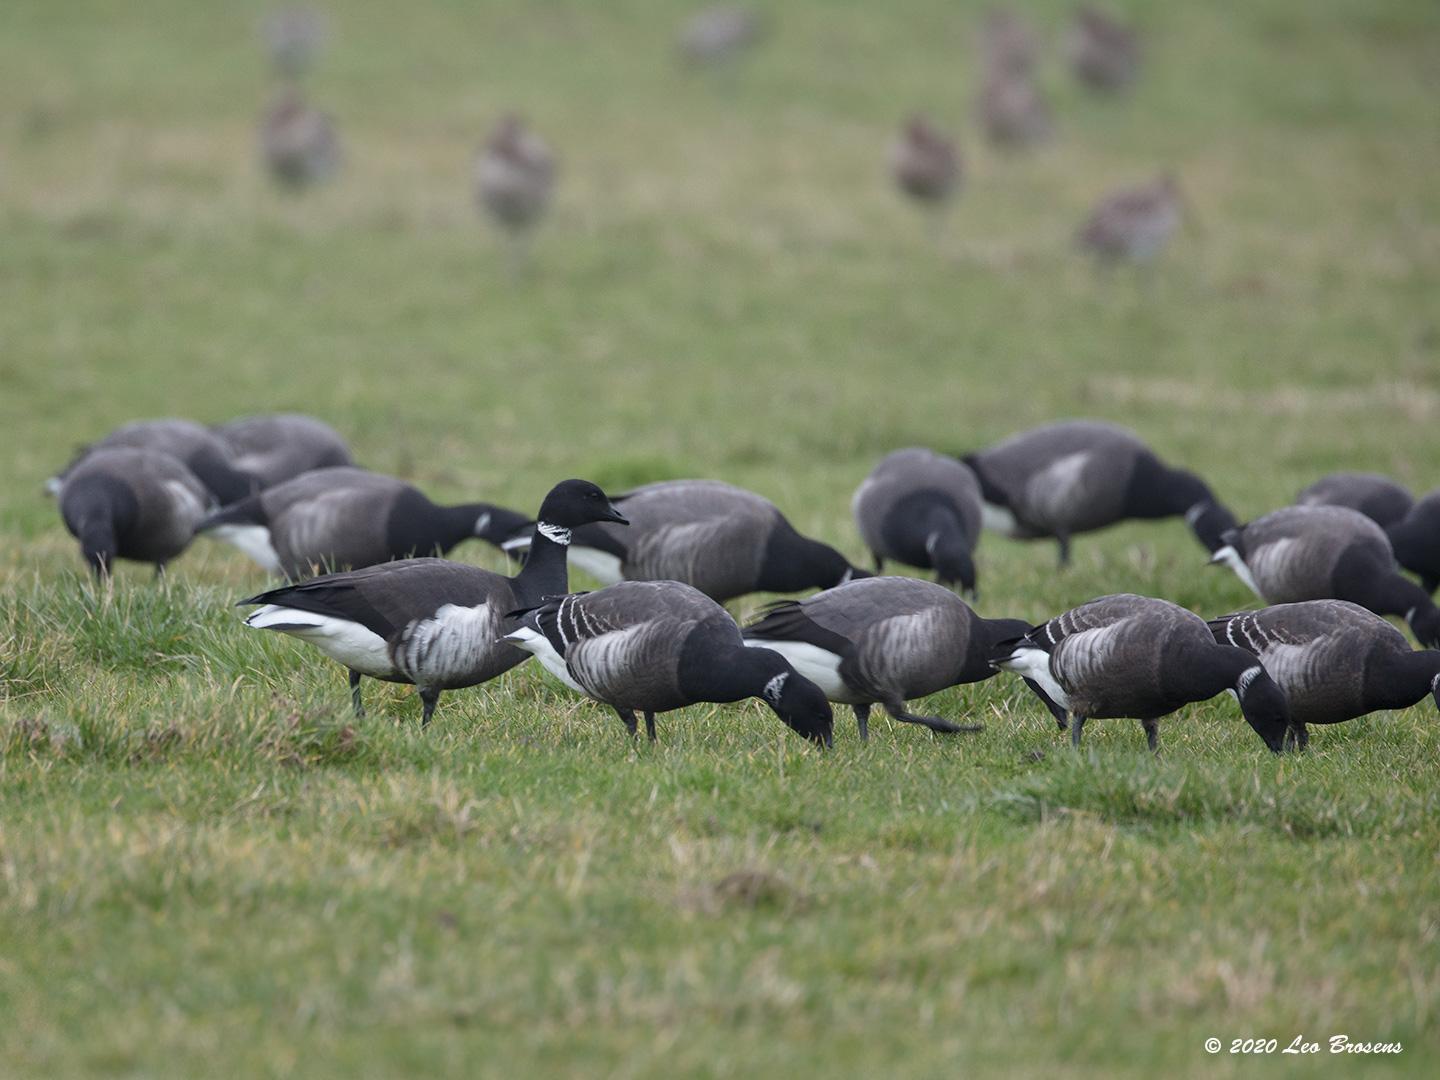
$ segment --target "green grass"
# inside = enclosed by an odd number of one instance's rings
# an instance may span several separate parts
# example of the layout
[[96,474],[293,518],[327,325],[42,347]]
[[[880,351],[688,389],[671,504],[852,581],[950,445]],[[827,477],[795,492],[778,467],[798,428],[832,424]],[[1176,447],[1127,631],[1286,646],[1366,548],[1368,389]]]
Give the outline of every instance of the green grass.
[[[1155,761],[1135,723],[1094,722],[1078,757],[1013,680],[942,693],[926,709],[985,720],[984,734],[947,740],[878,719],[868,747],[843,717],[833,753],[815,754],[754,703],[663,716],[659,746],[631,746],[616,719],[526,665],[486,687],[447,695],[427,733],[406,689],[370,686],[371,715],[352,719],[342,672],[293,641],[244,631],[231,604],[263,583],[241,556],[204,542],[174,564],[168,586],[125,566],[109,604],[95,596],[39,482],[81,442],[129,418],[303,408],[336,422],[368,465],[409,476],[436,496],[532,507],[554,479],[579,474],[616,487],[667,476],[715,475],[765,492],[802,528],[861,558],[847,499],[882,451],[917,442],[959,450],[1061,414],[1114,418],[1205,475],[1243,518],[1260,514],[1334,467],[1382,469],[1423,490],[1440,481],[1440,144],[1434,139],[1440,15],[1427,0],[1263,0],[1254,4],[1129,4],[1147,31],[1147,70],[1132,100],[1094,102],[1046,67],[1062,136],[1031,158],[997,157],[969,122],[977,4],[789,2],[735,84],[676,72],[669,39],[685,3],[330,3],[335,33],[312,90],[340,122],[349,162],[337,184],[297,199],[272,191],[253,162],[253,122],[267,91],[248,4],[11,0],[0,40],[0,1061],[12,1076],[778,1075],[1242,1075],[1254,1066],[1201,1049],[1205,1037],[1348,1035],[1405,1044],[1399,1059],[1343,1060],[1347,1073],[1433,1075],[1440,1057],[1440,725],[1426,707],[1315,731],[1309,754],[1273,760],[1223,697],[1166,721]],[[983,613],[1040,619],[1105,591],[1147,591],[1214,615],[1252,602],[1173,521],[1080,538],[1072,570],[1055,574],[1051,546],[983,542]],[[474,217],[466,184],[472,146],[510,105],[529,115],[562,154],[562,183],[529,280],[510,282],[498,239]],[[1102,191],[1166,166],[1181,174],[1201,222],[1146,280],[1096,277],[1068,245],[1076,220]],[[883,150],[898,117],[919,106],[963,136],[970,178],[939,248],[884,183]],[[1266,1071],[1328,1076],[1338,1061],[1272,1058]],[[1032,7],[1053,38],[1069,5],[1049,0]],[[472,544],[458,556],[500,566]]]

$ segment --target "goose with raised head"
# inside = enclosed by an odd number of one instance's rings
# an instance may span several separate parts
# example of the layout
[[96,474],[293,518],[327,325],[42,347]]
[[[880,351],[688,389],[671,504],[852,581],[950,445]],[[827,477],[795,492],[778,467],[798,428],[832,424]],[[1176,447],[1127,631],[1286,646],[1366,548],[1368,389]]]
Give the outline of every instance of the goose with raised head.
[[624,524],[624,518],[600,488],[584,480],[567,480],[555,486],[542,503],[526,565],[515,578],[443,559],[407,559],[323,577],[269,591],[239,602],[260,607],[245,620],[248,626],[289,634],[311,645],[349,670],[354,709],[362,715],[360,687],[362,677],[416,685],[423,704],[422,724],[428,723],[442,691],[485,683],[526,659],[528,654],[504,642],[506,613],[538,603],[546,596],[564,593],[568,587],[566,557],[572,528],[600,520]]
[[1209,622],[1216,642],[1241,648],[1253,654],[1286,695],[1290,712],[1290,732],[1298,749],[1308,745],[1307,724],[1336,724],[1380,710],[1405,709],[1430,695],[1440,709],[1440,651],[1432,649],[1413,650],[1404,635],[1383,618],[1350,601],[1327,599],[1285,604],[1224,616]]
[[656,739],[655,714],[702,702],[728,703],[755,696],[765,702],[788,727],[812,742],[829,747],[832,737],[832,709],[821,690],[802,676],[775,650],[747,647],[736,624],[723,608],[694,588],[676,581],[623,582],[594,592],[551,598],[529,610],[515,612],[519,624],[504,640],[535,655],[545,668],[571,689],[613,707],[632,736],[637,732],[636,712],[643,714],[649,739]]
[[1246,720],[1272,751],[1281,752],[1290,718],[1285,696],[1254,656],[1239,647],[1217,644],[1206,621],[1169,601],[1129,594],[1100,597],[1045,622],[1020,637],[999,643],[991,656],[996,667],[1030,678],[1044,690],[1047,704],[1054,702],[1069,713],[1072,744],[1078,749],[1086,720],[1100,718],[1140,719],[1151,751],[1158,750],[1158,721],[1186,704],[1208,700],[1225,690],[1233,690]]

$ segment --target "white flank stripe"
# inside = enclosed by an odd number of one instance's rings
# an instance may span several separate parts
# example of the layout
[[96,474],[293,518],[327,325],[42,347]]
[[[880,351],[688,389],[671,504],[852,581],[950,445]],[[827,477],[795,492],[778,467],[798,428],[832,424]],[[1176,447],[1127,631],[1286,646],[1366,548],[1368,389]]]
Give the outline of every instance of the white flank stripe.
[[1070,705],[1068,696],[1052,674],[1050,666],[1050,654],[1043,650],[1021,646],[1016,649],[1009,658],[998,663],[1001,668],[1032,679],[1061,707],[1068,710]]
[[806,642],[747,639],[746,646],[772,649],[785,657],[800,675],[818,686],[830,701],[845,704],[862,704],[866,701],[845,685],[839,671],[841,660],[839,656],[827,650]]
[[351,621],[276,605],[266,605],[250,615],[246,621],[249,626],[262,629],[277,629],[312,645],[332,659],[373,678],[395,675],[385,640],[361,624]]
[[1007,508],[985,502],[981,506],[982,516],[982,528],[1010,537],[1014,537],[1018,530],[1018,523],[1013,513]]
[[583,694],[587,693],[571,676],[565,661],[543,634],[527,625],[505,636],[505,641],[535,656],[544,668],[570,689]]
[[222,524],[206,531],[206,535],[232,545],[268,572],[274,574],[282,573],[280,559],[273,546],[270,531],[267,527],[259,525]]

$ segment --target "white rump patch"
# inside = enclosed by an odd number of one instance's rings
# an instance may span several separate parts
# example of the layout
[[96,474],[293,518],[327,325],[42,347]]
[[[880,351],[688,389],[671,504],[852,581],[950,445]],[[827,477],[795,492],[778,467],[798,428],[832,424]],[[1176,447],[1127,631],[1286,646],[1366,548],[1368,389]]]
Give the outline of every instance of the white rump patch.
[[762,689],[762,698],[774,708],[778,708],[783,690],[789,678],[789,672],[782,672],[769,680]]
[[999,662],[999,666],[1003,669],[1031,679],[1039,685],[1051,699],[1063,708],[1068,710],[1070,706],[1068,695],[1055,679],[1050,666],[1051,655],[1044,650],[1023,645],[1016,648],[1010,657]]
[[1228,566],[1260,599],[1264,599],[1249,568],[1233,545],[1227,544],[1216,550],[1210,561],[1214,563]]
[[505,636],[503,640],[535,656],[546,670],[569,688],[582,694],[587,693],[574,679],[569,672],[565,659],[558,653],[545,635],[532,627],[524,626]]
[[567,546],[571,543],[571,530],[543,521],[538,521],[536,527],[541,534],[556,544]]
[[273,545],[270,530],[261,525],[222,524],[208,530],[204,534],[232,545],[269,573],[280,574],[282,570],[280,558]]
[[44,482],[43,489],[46,494],[57,498],[63,486],[63,480],[58,476],[52,476]]
[[196,495],[189,487],[177,480],[165,480],[163,485],[171,499],[176,514],[194,524],[204,517],[207,509],[205,501]]
[[582,545],[571,545],[568,555],[569,565],[586,573],[605,585],[615,584],[624,580],[621,561],[619,557],[599,549]]
[[510,539],[502,542],[501,549],[507,553],[512,555],[520,551],[528,550],[531,545],[531,537],[527,535]]
[[361,624],[347,620],[272,604],[260,608],[246,619],[247,625],[257,628],[278,630],[311,644],[325,655],[350,668],[373,677],[387,677],[396,674],[385,640]]
[[981,510],[982,516],[982,528],[1014,539],[1019,530],[1018,522],[1013,513],[1007,508],[986,502],[982,502]]
[[839,672],[841,657],[827,650],[807,642],[769,640],[758,638],[745,640],[747,646],[774,650],[784,656],[801,676],[817,685],[830,701],[847,704],[863,703],[863,699],[857,698],[844,682]]

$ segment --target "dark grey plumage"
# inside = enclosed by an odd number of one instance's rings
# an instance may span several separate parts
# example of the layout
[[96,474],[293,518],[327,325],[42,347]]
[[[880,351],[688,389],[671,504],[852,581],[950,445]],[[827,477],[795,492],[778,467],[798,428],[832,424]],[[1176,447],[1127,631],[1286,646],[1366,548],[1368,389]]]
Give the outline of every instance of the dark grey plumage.
[[117,428],[96,442],[82,448],[65,468],[47,483],[47,489],[58,493],[64,478],[88,455],[99,450],[121,448],[142,449],[167,454],[185,465],[205,486],[214,500],[223,505],[245,496],[258,487],[258,479],[237,466],[232,459],[229,447],[211,430],[193,421],[175,418],[132,422]]
[[906,565],[935,570],[938,583],[949,585],[957,583],[973,593],[978,585],[972,552],[979,539],[982,520],[982,502],[979,484],[970,468],[958,460],[923,448],[909,448],[896,451],[883,458],[855,492],[850,505],[859,533],[874,559],[876,572],[883,569],[884,559],[893,559]]
[[1070,537],[1127,520],[1183,516],[1200,542],[1213,552],[1219,545],[1222,532],[1235,526],[1235,519],[1200,478],[1189,471],[1166,465],[1130,430],[1105,423],[1077,420],[1057,422],[1025,431],[988,448],[962,457],[981,485],[985,526],[1016,539],[1056,538],[1060,545],[1060,564],[1068,562]]
[[700,9],[683,24],[677,38],[677,47],[682,60],[693,65],[719,66],[732,64],[761,40],[765,31],[765,22],[755,11],[739,5],[717,4]]
[[271,176],[285,188],[297,190],[329,180],[338,171],[342,159],[340,141],[333,119],[326,113],[308,104],[295,88],[287,88],[279,93],[263,114],[260,125],[259,138],[262,159]]
[[1421,643],[1432,647],[1440,642],[1440,612],[1422,588],[1400,574],[1386,532],[1359,511],[1337,506],[1294,506],[1274,511],[1240,528],[1227,531],[1211,562],[1229,566],[1265,603],[1278,604],[1321,599],[1350,600],[1379,615],[1402,615]]
[[981,68],[991,71],[1008,71],[1028,73],[1036,66],[1041,47],[1039,36],[1028,22],[1012,9],[996,7],[987,11],[979,37],[979,59]]
[[976,107],[977,118],[989,141],[1002,149],[1017,150],[1036,146],[1049,141],[1054,131],[1053,113],[1038,84],[1028,70],[1014,67],[999,67],[985,72]]
[[[869,573],[854,567],[835,549],[800,535],[770,501],[750,491],[712,480],[675,480],[647,485],[614,497],[631,522],[626,530],[600,525],[576,530],[571,562],[606,585],[625,580],[675,580],[690,584],[719,603],[755,591],[792,592],[832,586]],[[523,539],[507,547],[523,548]]]
[[962,179],[962,162],[956,144],[922,115],[912,116],[891,146],[889,159],[892,176],[899,190],[916,202],[938,209],[944,207],[957,191]]
[[1141,720],[1151,750],[1158,748],[1158,720],[1184,705],[1208,699],[1230,688],[1236,693],[1247,721],[1273,751],[1281,751],[1289,717],[1284,694],[1250,652],[1216,642],[1205,620],[1167,601],[1125,593],[1098,598],[1041,624],[1019,638],[998,644],[992,658],[997,666],[1034,680],[1052,701],[1069,711],[1072,742],[1078,749],[1084,724],[1090,718],[1133,718]]
[[1077,11],[1065,46],[1072,71],[1085,86],[1101,92],[1116,93],[1129,88],[1138,76],[1141,58],[1138,34],[1113,16],[1093,6],[1083,5]]
[[406,481],[352,467],[337,467],[311,471],[260,492],[212,514],[199,524],[197,532],[231,543],[271,573],[281,574],[293,580],[332,570],[359,568],[417,555],[445,554],[466,538],[479,537],[499,547],[504,540],[530,524],[528,516],[483,502],[440,507]]
[[519,271],[528,257],[528,239],[548,208],[556,180],[556,160],[548,144],[513,114],[502,119],[476,158],[473,176],[475,198],[479,207],[504,231],[511,242],[512,270]]
[[959,684],[981,681],[996,674],[989,660],[997,642],[1024,634],[1030,627],[1019,620],[984,620],[952,592],[938,585],[903,577],[876,577],[847,583],[799,601],[788,600],[769,605],[762,617],[743,629],[747,643],[777,651],[835,702],[853,706],[862,740],[868,738],[868,720],[872,704],[879,702],[894,719],[945,732],[982,730],[983,725],[958,726],[939,717],[911,714],[904,703]]
[[832,711],[823,693],[773,650],[746,647],[738,627],[723,608],[692,587],[673,581],[620,583],[595,592],[552,598],[531,610],[518,613],[519,624],[505,639],[538,657],[546,668],[570,688],[613,707],[633,736],[637,730],[636,711],[643,712],[649,737],[655,739],[654,714],[701,702],[728,702],[759,696],[788,726],[809,740],[829,746],[832,733]]
[[1420,576],[1422,585],[1427,593],[1433,593],[1440,584],[1440,487],[1423,495],[1402,520],[1391,525],[1387,532],[1397,559],[1404,568]]
[[407,559],[325,576],[261,593],[239,604],[262,605],[245,620],[248,626],[294,635],[348,668],[354,708],[361,715],[360,683],[363,676],[416,685],[423,703],[422,724],[428,723],[442,691],[474,685],[489,680],[526,659],[527,654],[504,642],[507,613],[568,589],[566,552],[572,527],[599,520],[624,521],[600,488],[583,480],[569,480],[555,486],[541,505],[527,564],[515,578],[443,559]]
[[1386,620],[1355,604],[1341,600],[1319,600],[1280,605],[1226,616],[1209,622],[1217,642],[1243,648],[1257,657],[1288,698],[1291,733],[1300,749],[1308,744],[1307,724],[1336,724],[1379,710],[1410,708],[1429,693],[1440,708],[1440,650],[1412,650],[1406,638]]
[[196,523],[204,516],[212,495],[187,467],[172,456],[155,450],[118,446],[94,450],[67,472],[57,499],[66,528],[81,542],[82,555],[97,576],[108,576],[115,558],[152,563],[158,572],[189,545]]
[[1337,472],[1322,477],[1301,491],[1295,499],[1296,505],[1331,505],[1348,507],[1364,514],[1384,528],[1402,520],[1413,506],[1414,500],[1410,492],[1396,481],[1380,474],[1357,472]]
[[272,414],[243,417],[215,427],[214,432],[228,448],[236,467],[256,478],[262,487],[269,487],[316,469],[354,465],[350,450],[343,438],[333,428],[316,418],[300,414]]
[[1139,264],[1149,263],[1161,254],[1183,222],[1186,206],[1177,181],[1173,175],[1165,173],[1148,183],[1120,189],[1102,198],[1077,233],[1076,241],[1079,247],[1104,265],[1126,261]]

